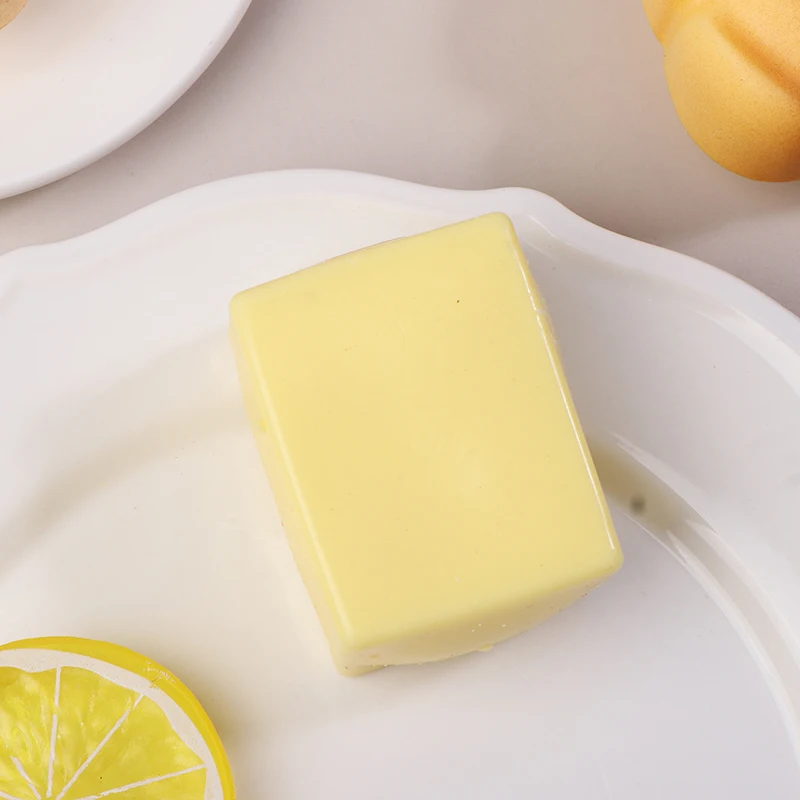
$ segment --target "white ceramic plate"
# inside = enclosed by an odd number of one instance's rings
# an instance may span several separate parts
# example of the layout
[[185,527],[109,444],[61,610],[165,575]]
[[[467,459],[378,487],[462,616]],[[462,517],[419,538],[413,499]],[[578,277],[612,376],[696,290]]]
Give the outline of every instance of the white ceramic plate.
[[63,177],[106,155],[141,131],[178,99],[210,64],[238,24],[251,0],[30,0],[19,16],[0,32],[0,198],[14,195]]
[[[538,797],[554,800],[795,799],[799,796],[800,613],[800,321],[756,291],[699,262],[595,228],[540,193],[514,189],[469,194],[429,189],[364,176],[316,172],[255,175],[206,186],[175,196],[78,240],[11,253],[0,264],[0,641],[49,633],[107,638],[143,651],[174,669],[200,694],[227,744],[242,797],[270,800]],[[360,679],[339,678],[289,554],[242,410],[226,335],[227,301],[236,291],[354,248],[430,228],[492,210],[510,213],[552,311],[573,391],[615,514],[627,561],[621,573],[582,602],[540,627],[489,652],[429,666],[387,669]]]

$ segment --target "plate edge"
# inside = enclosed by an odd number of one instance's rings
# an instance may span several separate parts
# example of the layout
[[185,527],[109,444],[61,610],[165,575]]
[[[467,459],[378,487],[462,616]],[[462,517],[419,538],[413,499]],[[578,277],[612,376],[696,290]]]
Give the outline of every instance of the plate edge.
[[[0,298],[8,287],[34,270],[62,269],[70,267],[68,262],[93,249],[100,249],[133,238],[148,228],[174,222],[174,217],[217,203],[221,198],[252,194],[281,195],[326,194],[332,196],[352,196],[399,203],[411,207],[423,205],[438,209],[484,212],[486,208],[476,208],[492,197],[498,200],[499,210],[530,217],[544,227],[552,236],[568,246],[632,270],[645,273],[718,302],[754,321],[800,356],[800,318],[775,300],[739,278],[694,257],[620,234],[604,228],[578,215],[550,196],[534,189],[517,187],[480,190],[460,190],[429,186],[366,173],[324,169],[300,169],[259,172],[236,176],[198,185],[167,196],[93,230],[62,241],[18,248],[0,256]],[[35,262],[43,252],[59,254],[59,267],[39,267]],[[251,0],[244,0],[245,11]]]
[[131,124],[127,125],[117,136],[113,137],[102,146],[89,148],[66,165],[37,173],[26,178],[11,180],[6,184],[0,183],[0,200],[11,198],[48,185],[69,176],[98,161],[121,147],[151,125],[180,99],[206,71],[217,57],[239,25],[253,0],[236,0],[237,6],[224,27],[205,49],[204,56],[194,67],[164,93],[148,112]]

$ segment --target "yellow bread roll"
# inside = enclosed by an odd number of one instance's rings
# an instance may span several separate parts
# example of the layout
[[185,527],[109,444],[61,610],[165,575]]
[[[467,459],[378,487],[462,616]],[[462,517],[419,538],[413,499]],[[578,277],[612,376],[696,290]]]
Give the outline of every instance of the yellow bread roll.
[[26,4],[27,0],[0,0],[0,28],[2,28],[15,18]]
[[708,155],[724,167],[743,176],[763,181],[790,181],[800,178],[800,0],[644,0],[644,6],[652,27],[665,51],[665,70],[670,92],[679,116],[689,134]]

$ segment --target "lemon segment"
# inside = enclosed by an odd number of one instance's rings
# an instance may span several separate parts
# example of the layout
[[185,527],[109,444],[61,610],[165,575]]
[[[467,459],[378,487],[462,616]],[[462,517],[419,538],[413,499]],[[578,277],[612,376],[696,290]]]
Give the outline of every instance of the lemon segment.
[[[0,768],[0,790],[13,794],[23,800],[32,796],[37,800],[44,798],[47,781],[52,719],[54,710],[55,670],[32,675],[19,669],[0,667],[0,761],[4,766]],[[2,778],[7,775],[8,785],[7,789]]]
[[145,782],[117,790],[113,790],[102,795],[85,798],[88,800],[96,800],[107,797],[111,800],[163,800],[167,797],[171,800],[187,800],[198,797],[203,797],[205,783],[205,779],[202,768],[194,768],[189,771],[167,778]]
[[102,678],[90,671],[73,667],[59,668],[58,710],[51,797],[58,797],[69,780],[75,775],[87,756],[95,751],[109,734],[117,721],[132,710],[138,696],[134,691]]
[[[151,699],[140,697],[136,701],[132,709],[124,713],[96,756],[63,795],[63,800],[76,800],[150,780],[156,776],[165,776],[195,768],[203,768],[202,760],[186,746],[173,729],[163,711]],[[203,798],[205,789],[201,783],[199,797]],[[154,742],[159,744],[157,748],[153,747]]]

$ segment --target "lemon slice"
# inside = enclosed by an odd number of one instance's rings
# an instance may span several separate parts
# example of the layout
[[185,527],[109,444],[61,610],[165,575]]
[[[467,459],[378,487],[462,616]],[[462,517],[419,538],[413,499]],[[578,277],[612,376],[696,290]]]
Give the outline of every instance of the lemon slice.
[[205,712],[191,692],[166,669],[131,651],[107,643],[71,638],[50,638],[18,642],[0,648],[0,799],[5,800],[146,800],[234,800],[234,788],[230,770],[221,742]]

